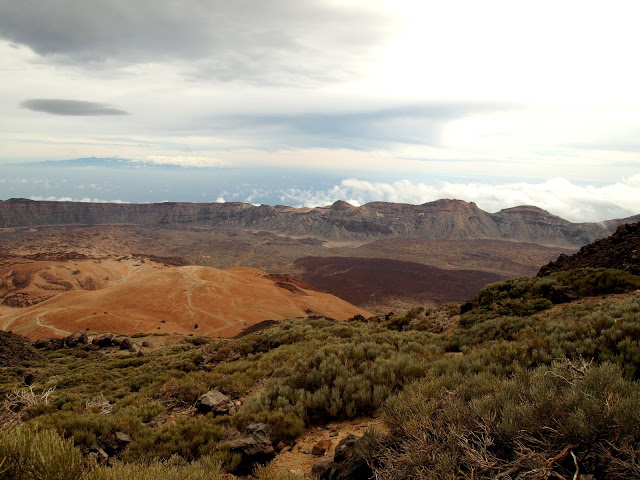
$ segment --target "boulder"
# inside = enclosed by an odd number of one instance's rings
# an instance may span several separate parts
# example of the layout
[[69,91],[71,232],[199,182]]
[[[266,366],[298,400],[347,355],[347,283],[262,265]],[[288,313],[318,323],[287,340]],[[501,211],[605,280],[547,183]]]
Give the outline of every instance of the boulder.
[[111,347],[113,344],[114,335],[111,333],[103,333],[95,336],[92,341],[92,344],[96,345],[103,348],[107,347]]
[[195,406],[201,411],[205,412],[224,413],[229,411],[234,406],[234,402],[227,396],[216,389],[213,389],[199,397]]
[[333,459],[328,466],[323,460],[316,462],[313,468],[317,469],[315,474],[319,480],[368,480],[373,477],[373,473],[366,461],[367,460],[357,453],[357,446],[362,437],[351,434],[349,434],[340,441],[336,447]]
[[77,331],[65,338],[64,343],[69,347],[74,347],[79,345],[88,343],[88,337],[85,331]]
[[266,424],[250,424],[247,428],[246,434],[232,439],[229,443],[229,450],[231,454],[239,454],[241,459],[237,467],[232,473],[239,475],[245,475],[251,473],[256,465],[267,463],[275,457],[275,452]]
[[140,346],[129,338],[124,338],[120,343],[119,349],[123,350],[127,350],[131,352],[135,353],[140,351]]
[[63,348],[65,344],[65,340],[61,338],[50,338],[45,337],[37,339],[34,345],[35,348],[49,350],[55,350]]

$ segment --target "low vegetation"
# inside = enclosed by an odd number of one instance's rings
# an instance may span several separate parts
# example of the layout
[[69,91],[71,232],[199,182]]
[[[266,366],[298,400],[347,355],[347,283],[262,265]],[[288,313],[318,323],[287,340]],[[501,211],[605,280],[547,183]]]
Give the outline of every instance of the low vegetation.
[[[0,414],[5,426],[0,430],[0,478],[174,479],[220,478],[237,464],[237,456],[229,449],[229,439],[256,423],[266,423],[274,444],[293,444],[307,427],[370,414],[381,414],[390,431],[386,434],[368,432],[359,448],[378,479],[518,479],[575,478],[582,474],[611,479],[640,478],[640,299],[640,277],[612,270],[583,270],[493,284],[484,288],[462,316],[457,304],[446,304],[434,310],[413,309],[402,315],[341,323],[322,318],[292,319],[233,340],[187,338],[183,343],[138,355],[71,348],[45,353],[46,358],[29,361],[0,371],[0,389],[6,402]],[[239,403],[230,414],[202,413],[196,407],[197,398],[214,387]],[[300,478],[268,468],[256,469],[254,476],[262,480]],[[108,462],[95,457],[96,448],[110,449]]]

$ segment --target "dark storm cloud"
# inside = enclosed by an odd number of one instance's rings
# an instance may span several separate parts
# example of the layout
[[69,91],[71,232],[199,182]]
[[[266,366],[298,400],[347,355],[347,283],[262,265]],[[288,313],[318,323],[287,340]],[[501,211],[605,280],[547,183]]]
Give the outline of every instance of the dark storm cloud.
[[30,110],[40,112],[64,116],[99,116],[122,115],[128,115],[128,112],[110,106],[105,104],[86,101],[55,99],[30,99],[22,102],[21,106]]
[[368,8],[331,5],[322,1],[304,2],[297,0],[184,0],[179,2],[164,0],[107,0],[0,0],[0,38],[30,47],[34,51],[52,61],[96,66],[178,60],[188,62],[192,77],[224,81],[237,79],[282,82],[328,74],[332,69],[337,77],[349,73],[349,63],[360,61],[376,46],[385,40],[391,20]]

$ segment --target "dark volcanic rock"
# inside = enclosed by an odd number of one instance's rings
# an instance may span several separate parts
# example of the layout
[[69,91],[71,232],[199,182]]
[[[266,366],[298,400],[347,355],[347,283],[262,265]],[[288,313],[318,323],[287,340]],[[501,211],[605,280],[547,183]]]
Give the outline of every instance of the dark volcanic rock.
[[24,361],[35,360],[42,358],[41,354],[40,354],[33,349],[31,341],[29,339],[13,333],[0,330],[0,367],[5,367],[14,365]]
[[65,345],[69,347],[74,347],[83,344],[83,345],[88,343],[88,337],[85,331],[77,331],[65,338]]
[[613,235],[582,247],[579,252],[573,255],[560,255],[558,259],[541,268],[537,276],[545,276],[555,272],[570,270],[578,268],[609,268],[627,271],[635,275],[640,275],[640,223],[620,225]]
[[113,346],[113,342],[114,336],[112,333],[102,333],[104,334],[99,334],[94,337],[92,341],[92,344],[97,345],[102,348],[109,347]]
[[256,465],[267,463],[275,457],[275,451],[266,425],[259,423],[257,424],[252,424],[247,427],[247,433],[230,441],[229,446],[230,453],[236,453],[241,455],[241,460],[233,473],[240,475],[245,475],[251,472]]
[[316,288],[339,297],[355,305],[364,306],[374,297],[377,301],[383,301],[388,298],[410,298],[418,303],[429,299],[438,303],[459,302],[475,296],[481,288],[487,284],[505,279],[505,277],[488,272],[469,270],[446,270],[418,263],[384,258],[334,257],[317,257],[309,256],[295,261],[293,265],[303,270],[302,279]]
[[316,462],[313,468],[315,474],[319,480],[368,480],[373,477],[373,473],[366,461],[367,460],[357,453],[358,445],[362,437],[350,434],[341,440],[336,447],[333,460],[329,465],[326,461]]
[[65,339],[59,338],[53,338],[44,337],[37,339],[34,343],[34,347],[39,349],[54,350],[64,348],[65,344]]

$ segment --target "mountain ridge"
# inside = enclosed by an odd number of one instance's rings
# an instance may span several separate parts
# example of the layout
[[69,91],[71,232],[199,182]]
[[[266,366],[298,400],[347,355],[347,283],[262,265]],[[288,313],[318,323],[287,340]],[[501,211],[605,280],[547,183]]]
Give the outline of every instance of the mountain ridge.
[[281,205],[255,205],[239,202],[214,203],[171,202],[148,204],[137,204],[37,201],[21,199],[10,199],[0,203],[0,228],[57,225],[131,224],[160,227],[203,227],[208,228],[257,230],[292,236],[309,236],[325,240],[358,241],[394,237],[437,239],[499,239],[576,248],[609,235],[621,224],[640,220],[640,215],[595,223],[573,223],[533,206],[518,206],[492,213],[480,209],[475,203],[459,200],[443,199],[419,205],[384,202],[373,202],[357,207],[340,200],[329,206],[312,208],[298,208]]

